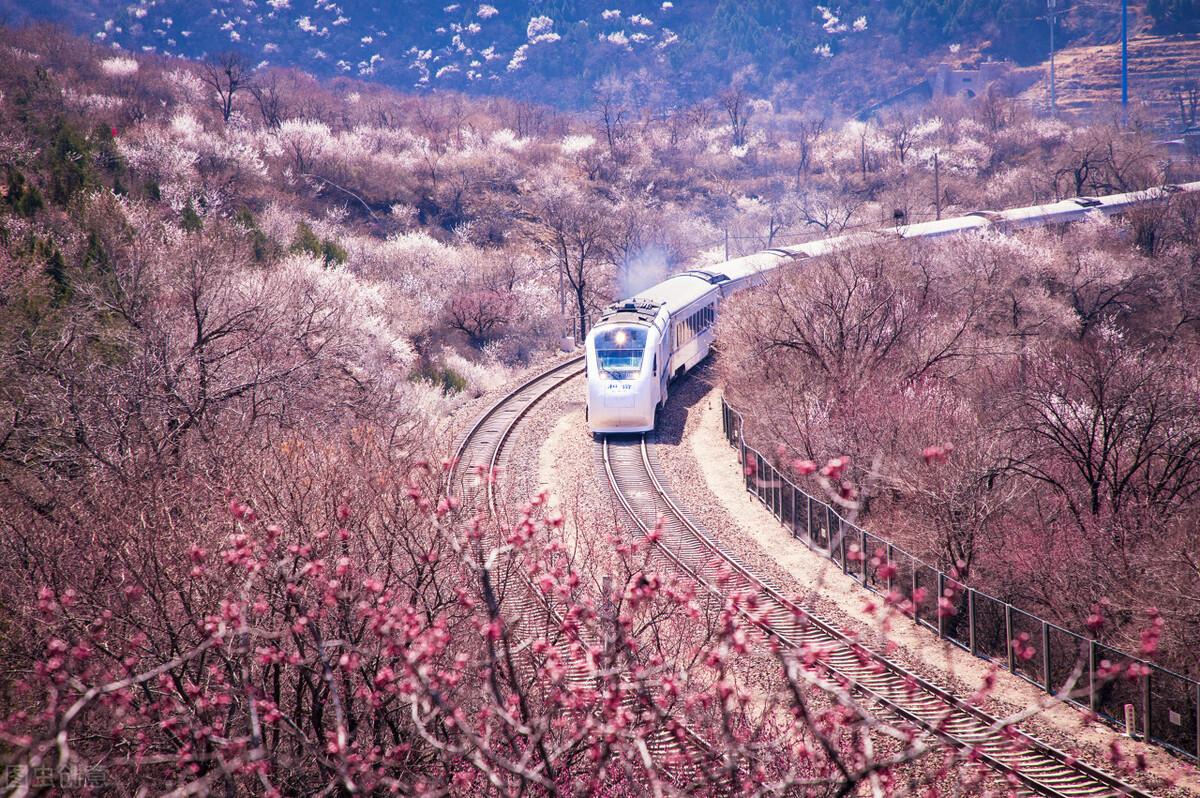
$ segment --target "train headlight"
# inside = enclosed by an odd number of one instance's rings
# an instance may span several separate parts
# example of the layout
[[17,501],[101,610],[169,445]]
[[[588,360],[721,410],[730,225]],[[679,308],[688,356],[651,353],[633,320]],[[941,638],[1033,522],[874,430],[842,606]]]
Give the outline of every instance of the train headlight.
[[627,334],[624,330],[620,330],[615,333],[614,339],[614,343],[618,346],[624,346],[627,341]]

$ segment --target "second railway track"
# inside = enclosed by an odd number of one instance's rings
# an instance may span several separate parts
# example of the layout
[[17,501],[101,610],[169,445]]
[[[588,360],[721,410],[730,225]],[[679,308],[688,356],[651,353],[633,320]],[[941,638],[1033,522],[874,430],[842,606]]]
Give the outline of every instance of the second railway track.
[[[752,590],[765,611],[750,620],[765,634],[776,638],[785,646],[797,647],[807,643],[826,651],[825,667],[831,675],[888,712],[943,743],[982,761],[1027,793],[1058,798],[1125,796],[1149,798],[1145,793],[1009,725],[863,646],[783,595],[777,587],[751,571],[695,523],[670,496],[646,440],[652,434],[606,438],[601,443],[605,473],[612,491],[639,533],[644,535],[657,526],[661,535],[656,544],[660,558],[668,567],[685,572],[707,591],[723,596],[737,590]],[[719,568],[733,573],[724,583],[718,577]]]

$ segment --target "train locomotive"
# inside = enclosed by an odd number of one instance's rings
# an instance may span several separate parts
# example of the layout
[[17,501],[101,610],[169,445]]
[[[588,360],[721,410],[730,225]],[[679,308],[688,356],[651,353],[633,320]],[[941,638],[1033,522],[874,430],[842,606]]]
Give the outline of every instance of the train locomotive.
[[767,271],[790,262],[825,255],[839,248],[884,238],[927,239],[987,229],[1009,230],[1079,221],[1091,213],[1116,214],[1142,203],[1165,200],[1178,193],[1200,193],[1199,182],[1102,197],[1078,197],[1050,204],[1002,211],[980,211],[957,217],[865,233],[855,233],[765,251],[728,261],[709,269],[694,269],[677,274],[630,298],[607,307],[585,340],[588,427],[594,435],[647,432],[654,429],[658,409],[666,404],[671,382],[701,362],[710,352],[721,301],[736,291],[764,282]]

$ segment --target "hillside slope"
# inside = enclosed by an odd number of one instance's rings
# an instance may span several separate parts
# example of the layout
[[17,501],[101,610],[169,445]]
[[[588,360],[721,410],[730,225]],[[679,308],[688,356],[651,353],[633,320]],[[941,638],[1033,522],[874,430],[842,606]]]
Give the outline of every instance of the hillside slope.
[[[955,52],[977,52],[988,58],[1011,58],[1026,65],[1041,58],[1045,8],[1044,0],[980,0],[970,3],[946,3],[939,0],[846,0],[836,3],[813,0],[442,0],[216,0],[203,4],[182,0],[52,0],[36,5],[20,0],[0,0],[0,21],[50,20],[90,37],[94,42],[136,52],[202,57],[234,49],[250,63],[297,67],[319,76],[348,75],[371,78],[400,88],[443,89],[552,100],[566,106],[590,103],[597,83],[612,76],[636,85],[635,92],[659,107],[713,96],[740,74],[764,94],[780,89],[796,97],[857,108],[898,91],[931,64]],[[1059,42],[1096,42],[1111,38],[1113,7],[1072,9],[1062,21]],[[1180,14],[1172,4],[1162,14]]]
[[[1129,40],[1129,87],[1131,112],[1150,125],[1177,128],[1182,124],[1175,89],[1183,83],[1200,84],[1200,34],[1153,35],[1140,33]],[[1058,108],[1062,111],[1092,115],[1110,113],[1119,106],[1121,95],[1121,52],[1119,43],[1064,48],[1056,54],[1056,91]],[[1048,63],[1042,72],[1046,75],[1021,95],[1035,106],[1044,106],[1048,101]]]

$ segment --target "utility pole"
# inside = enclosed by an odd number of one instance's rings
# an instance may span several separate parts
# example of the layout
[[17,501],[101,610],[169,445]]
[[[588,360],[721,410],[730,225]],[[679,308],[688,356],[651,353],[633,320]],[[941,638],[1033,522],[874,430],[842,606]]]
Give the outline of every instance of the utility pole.
[[1127,127],[1128,121],[1128,0],[1122,0],[1121,23],[1122,30],[1121,61],[1121,88],[1122,122],[1123,127]]
[[940,170],[938,153],[935,151],[933,157],[934,166],[935,198],[936,219],[940,221],[941,209],[940,180]]
[[1056,116],[1055,71],[1055,53],[1054,38],[1056,19],[1056,14],[1055,10],[1057,0],[1047,0],[1048,4],[1048,13],[1050,40],[1050,110],[1052,116]]

